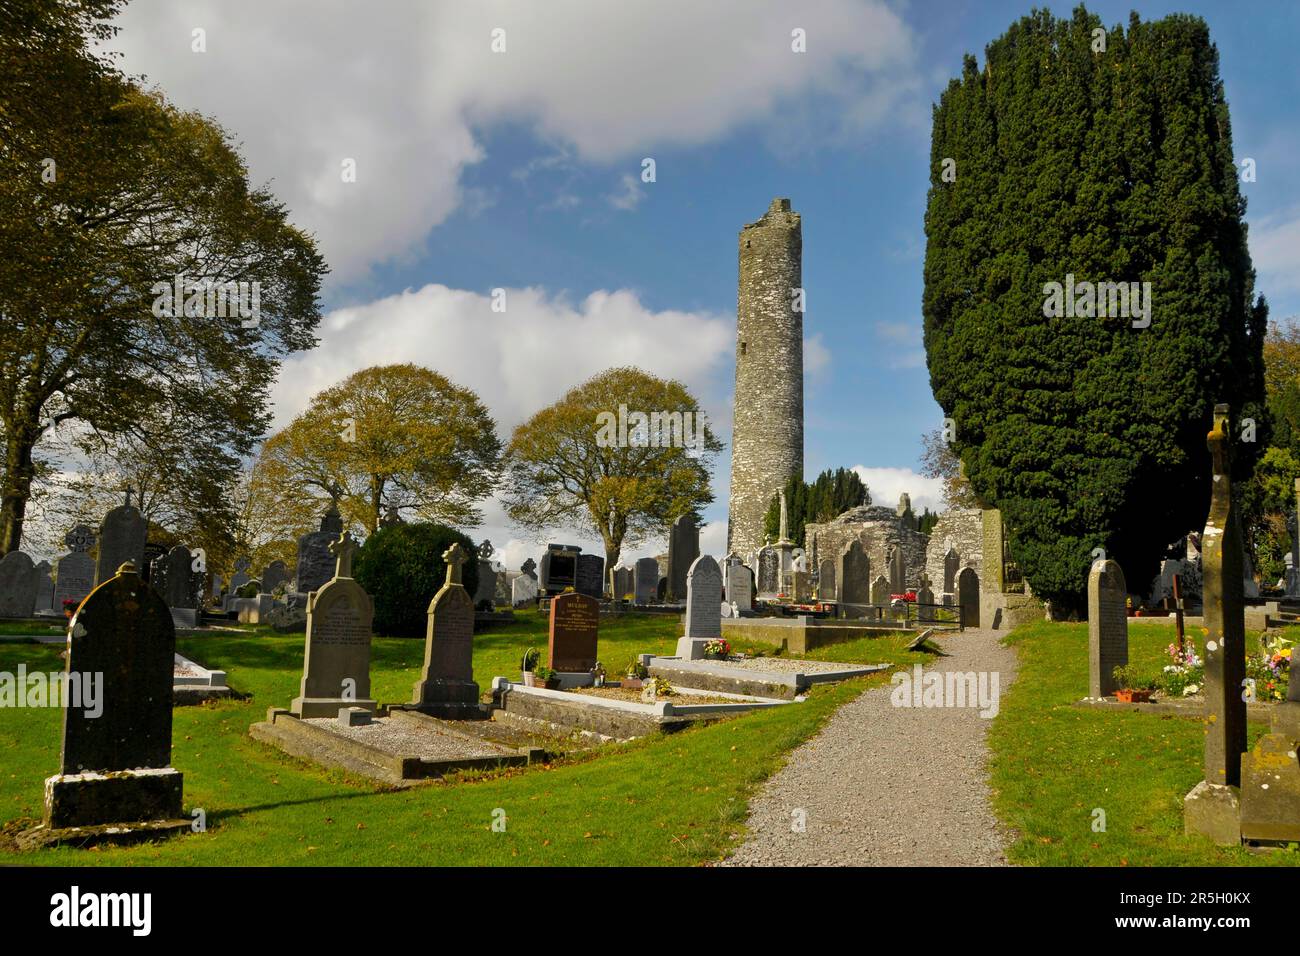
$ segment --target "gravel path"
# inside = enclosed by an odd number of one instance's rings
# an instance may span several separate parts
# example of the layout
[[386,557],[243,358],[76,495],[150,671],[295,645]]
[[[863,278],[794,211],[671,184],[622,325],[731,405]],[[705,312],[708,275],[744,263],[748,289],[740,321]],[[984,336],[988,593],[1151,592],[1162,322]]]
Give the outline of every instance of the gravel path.
[[[980,717],[980,707],[894,707],[890,701],[895,685],[870,690],[838,710],[819,734],[791,753],[787,765],[770,779],[750,805],[749,838],[723,865],[1005,865],[1005,839],[989,807],[985,735],[990,720]],[[1005,631],[971,630],[932,639],[948,656],[935,658],[929,671],[998,674],[998,692],[1005,693],[1016,673],[1016,652],[997,643]],[[804,814],[804,832],[795,832],[799,810]]]

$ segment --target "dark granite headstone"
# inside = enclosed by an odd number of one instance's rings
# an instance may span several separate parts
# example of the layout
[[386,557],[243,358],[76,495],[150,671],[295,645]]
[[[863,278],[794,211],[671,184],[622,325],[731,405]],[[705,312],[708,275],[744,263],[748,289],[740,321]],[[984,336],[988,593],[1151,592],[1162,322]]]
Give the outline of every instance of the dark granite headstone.
[[568,592],[553,598],[550,604],[549,636],[548,643],[550,667],[558,672],[590,672],[597,662],[599,602],[593,597],[575,592]]
[[172,616],[165,602],[140,578],[133,565],[124,564],[118,573],[95,589],[85,600],[69,625],[68,682],[76,676],[84,685],[91,675],[98,676],[102,712],[95,716],[76,706],[64,708],[61,774],[46,781],[45,825],[53,829],[172,819],[181,817],[182,775],[170,767],[171,758],[175,637]]
[[578,556],[577,560],[576,579],[574,587],[577,592],[595,598],[602,598],[604,588],[604,558],[597,555],[583,553]]
[[281,560],[274,560],[263,569],[261,580],[262,593],[272,593],[275,589],[289,580],[287,565]]
[[164,586],[160,591],[169,607],[183,609],[194,609],[198,607],[198,597],[203,575],[193,570],[193,555],[185,546],[177,545],[168,552],[161,561],[161,565],[164,569]]
[[691,566],[699,556],[699,535],[693,516],[688,513],[677,518],[672,525],[669,534],[668,567],[669,588],[668,595],[670,602],[684,602],[686,595],[686,578]]
[[544,595],[552,595],[562,593],[567,587],[576,587],[576,583],[579,549],[575,546],[568,546],[556,544],[548,544],[547,549],[543,554],[539,570],[539,592]]
[[635,603],[639,605],[647,605],[653,603],[657,597],[656,591],[658,586],[659,574],[658,562],[653,557],[647,557],[636,560],[633,571]]

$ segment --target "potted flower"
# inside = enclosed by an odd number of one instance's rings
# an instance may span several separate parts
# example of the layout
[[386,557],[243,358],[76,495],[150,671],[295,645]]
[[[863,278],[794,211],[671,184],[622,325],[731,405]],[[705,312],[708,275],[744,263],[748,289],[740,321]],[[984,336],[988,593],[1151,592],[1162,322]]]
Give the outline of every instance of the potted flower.
[[1115,692],[1116,699],[1120,702],[1130,703],[1137,702],[1148,702],[1156,685],[1156,681],[1151,677],[1140,672],[1132,665],[1125,665],[1114,668],[1112,675],[1120,686]]
[[730,653],[730,645],[725,639],[720,638],[707,641],[703,648],[706,658],[717,659],[726,659]]
[[540,664],[535,666],[534,672],[535,682],[535,686],[554,689],[559,687],[559,682],[552,668]]
[[530,648],[521,659],[521,669],[524,686],[528,687],[532,687],[536,686],[536,671],[540,661],[540,652],[535,648]]

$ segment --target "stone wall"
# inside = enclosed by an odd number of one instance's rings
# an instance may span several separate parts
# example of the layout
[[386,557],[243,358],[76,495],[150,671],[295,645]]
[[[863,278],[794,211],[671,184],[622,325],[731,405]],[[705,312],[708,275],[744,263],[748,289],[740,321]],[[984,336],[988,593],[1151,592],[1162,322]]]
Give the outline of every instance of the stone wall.
[[928,536],[916,530],[910,518],[898,515],[894,509],[880,506],[864,506],[848,510],[830,522],[806,524],[804,548],[810,554],[815,550],[818,561],[828,557],[835,560],[855,537],[860,538],[870,561],[870,575],[873,579],[880,574],[889,577],[888,554],[893,547],[901,548],[904,560],[904,576],[907,587],[919,587],[921,571],[925,567]]
[[945,585],[945,557],[951,547],[958,555],[957,568],[973,567],[979,575],[982,583],[985,577],[983,557],[984,527],[981,509],[967,509],[951,509],[943,513],[931,531],[925,557],[925,567],[937,600],[940,594],[953,591]]
[[777,198],[762,218],[744,227],[739,235],[739,277],[733,441],[727,551],[750,555],[764,544],[763,519],[771,500],[791,474],[803,478],[803,314],[792,309],[792,291],[802,287],[801,266],[802,246],[801,217],[790,210],[790,200]]

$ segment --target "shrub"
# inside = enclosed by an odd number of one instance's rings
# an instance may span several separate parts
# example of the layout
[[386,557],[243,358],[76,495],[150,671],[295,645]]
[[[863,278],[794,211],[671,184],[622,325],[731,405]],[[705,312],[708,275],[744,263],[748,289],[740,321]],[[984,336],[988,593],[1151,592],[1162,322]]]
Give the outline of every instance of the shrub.
[[468,537],[455,529],[437,523],[399,523],[380,528],[368,539],[354,561],[354,576],[375,602],[374,630],[378,633],[402,636],[423,636],[426,630],[428,604],[445,582],[446,572],[442,554],[457,541],[470,557],[462,566],[462,582],[472,597],[478,583],[475,547]]

